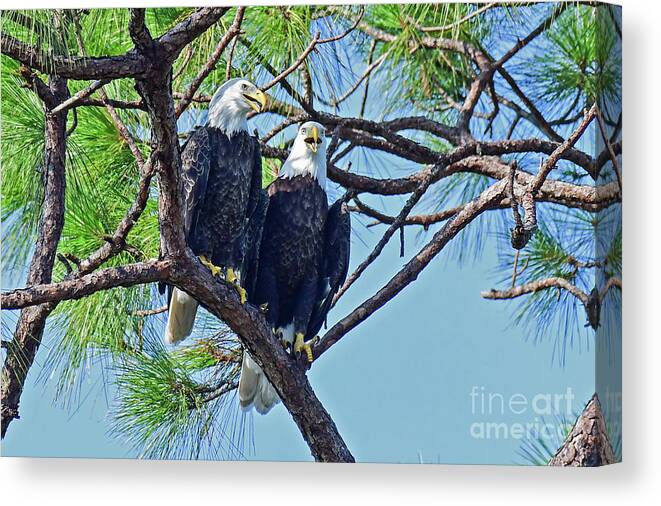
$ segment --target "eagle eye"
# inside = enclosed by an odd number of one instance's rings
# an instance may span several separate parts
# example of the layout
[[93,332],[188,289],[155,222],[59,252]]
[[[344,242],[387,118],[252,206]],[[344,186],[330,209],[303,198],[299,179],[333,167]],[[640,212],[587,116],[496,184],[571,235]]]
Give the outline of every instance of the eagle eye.
[[248,87],[249,86],[245,83],[244,82],[241,86],[242,91],[243,90],[246,90]]

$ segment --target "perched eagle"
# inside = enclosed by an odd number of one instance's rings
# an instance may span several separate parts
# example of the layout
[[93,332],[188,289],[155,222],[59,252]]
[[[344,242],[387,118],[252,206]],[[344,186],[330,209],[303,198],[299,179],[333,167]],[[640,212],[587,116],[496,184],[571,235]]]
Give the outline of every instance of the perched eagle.
[[[182,180],[185,233],[187,244],[214,276],[219,275],[237,288],[243,303],[247,297],[242,273],[256,270],[254,263],[257,256],[248,250],[258,245],[268,199],[262,187],[261,158],[258,139],[248,133],[247,115],[251,110],[261,112],[266,104],[266,95],[252,83],[244,79],[231,79],[222,85],[213,96],[209,106],[207,124],[194,132],[185,144],[182,154]],[[166,342],[175,343],[184,339],[192,332],[198,303],[186,293],[175,288],[170,293],[169,311],[165,337]]]
[[[267,321],[286,347],[293,345],[293,353],[305,352],[309,362],[313,360],[310,343],[326,319],[333,297],[346,278],[349,263],[350,243],[350,215],[343,201],[338,201],[329,208],[325,189],[326,179],[326,151],[323,126],[315,122],[306,122],[300,128],[288,158],[284,163],[277,178],[267,189],[269,200],[262,236],[255,289],[250,300],[256,304],[265,304]],[[280,399],[257,364],[245,352],[239,386],[240,405],[246,410],[254,405],[258,413],[267,413]]]

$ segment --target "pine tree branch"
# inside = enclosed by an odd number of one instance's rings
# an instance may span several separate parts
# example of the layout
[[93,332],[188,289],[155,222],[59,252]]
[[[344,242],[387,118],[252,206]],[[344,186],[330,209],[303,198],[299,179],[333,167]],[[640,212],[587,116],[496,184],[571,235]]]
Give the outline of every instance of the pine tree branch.
[[[453,216],[463,208],[463,206],[458,206],[435,213],[420,215],[411,215],[407,217],[402,221],[402,225],[416,225],[421,226],[425,229],[434,224],[445,221]],[[378,224],[390,224],[394,223],[397,217],[385,214],[365,204],[357,197],[353,199],[356,206],[348,208],[352,211],[360,213],[375,219],[376,221],[372,224],[366,225],[369,227]]]
[[[517,205],[512,202],[515,220],[515,225],[511,230],[511,244],[516,249],[522,249],[527,245],[537,228],[536,200],[543,185],[550,173],[555,167],[559,160],[567,151],[573,147],[582,136],[596,114],[596,103],[586,112],[582,121],[567,139],[555,149],[547,159],[541,164],[537,173],[528,184],[519,200],[523,208],[525,217],[522,224]],[[512,174],[512,183],[516,177],[516,174]],[[515,198],[513,187],[511,198]]]
[[[144,53],[136,49],[130,51],[123,55],[107,57],[87,57],[51,55],[40,47],[30,45],[3,33],[0,38],[1,52],[28,66],[47,74],[52,74],[65,78],[83,80],[94,80],[113,79],[142,76],[152,62]],[[158,48],[157,52],[160,63],[173,62],[183,48],[220,19],[229,8],[200,8],[157,40]],[[140,29],[140,15],[138,19],[134,19],[136,34],[140,36],[141,46],[144,41],[143,34],[137,34]],[[144,27],[144,18],[141,25]]]
[[9,35],[3,33],[0,37],[1,52],[7,55],[29,67],[36,69],[43,73],[56,75],[67,79],[90,80],[116,79],[137,76],[145,69],[145,58],[132,51],[124,55],[107,57],[85,57],[50,55],[40,47],[27,44]]
[[353,458],[330,416],[314,393],[304,373],[303,367],[293,362],[267,326],[262,314],[256,308],[241,304],[235,290],[223,283],[219,283],[191,254],[184,242],[180,191],[178,178],[181,166],[173,98],[171,87],[171,69],[159,63],[136,82],[136,87],[147,107],[152,125],[152,143],[156,160],[156,171],[159,176],[159,219],[161,234],[161,252],[164,257],[175,262],[167,281],[190,294],[213,314],[222,319],[240,338],[244,346],[261,366],[299,428],[316,460],[352,462]]
[[486,299],[499,300],[511,299],[519,297],[523,295],[532,293],[551,288],[560,288],[565,290],[573,295],[585,305],[588,301],[588,295],[565,278],[557,277],[543,279],[534,281],[505,290],[497,290],[493,289],[481,292],[481,297]]
[[[282,81],[304,63],[307,57],[317,46],[341,40],[352,32],[357,27],[361,20],[364,13],[364,8],[356,21],[349,29],[338,35],[322,39],[318,31],[308,45],[300,54],[293,63],[279,74],[274,77],[271,81],[262,87],[263,91],[266,91]],[[303,99],[301,103],[304,107],[310,105]]]
[[499,203],[506,195],[507,180],[503,179],[489,187],[476,198],[464,206],[462,210],[446,223],[432,238],[395,276],[370,298],[366,300],[345,317],[341,319],[332,327],[325,334],[313,348],[313,355],[317,359],[351,330],[364,321],[395,297],[407,286],[412,283],[440,251],[462,230],[481,214]]
[[293,360],[273,334],[259,309],[249,305],[242,305],[235,290],[227,284],[219,282],[194,258],[189,256],[177,262],[169,280],[179,288],[183,288],[213,314],[224,321],[239,337],[244,347],[259,364],[278,393],[283,403],[297,425],[316,460],[327,462],[353,462],[354,460],[332,419],[315,394],[306,377],[304,364]]
[[[64,223],[66,177],[65,175],[67,110],[53,114],[46,114],[45,121],[44,183],[44,197],[34,252],[28,271],[27,285],[38,285],[51,282],[57,249]],[[19,416],[19,405],[28,372],[33,363],[43,335],[47,318],[54,307],[48,303],[22,310],[2,369],[1,384],[1,438],[5,436],[10,423]],[[67,83],[64,79],[51,76],[48,89],[38,88],[41,100],[48,104],[61,103],[68,96]],[[0,298],[0,307],[4,308],[4,301]]]
[[49,302],[60,302],[66,300],[76,300],[101,291],[121,287],[126,287],[166,280],[170,272],[173,262],[169,260],[153,260],[99,270],[86,275],[65,280],[60,282],[47,284],[39,284],[0,293],[0,305],[3,310],[19,309]]

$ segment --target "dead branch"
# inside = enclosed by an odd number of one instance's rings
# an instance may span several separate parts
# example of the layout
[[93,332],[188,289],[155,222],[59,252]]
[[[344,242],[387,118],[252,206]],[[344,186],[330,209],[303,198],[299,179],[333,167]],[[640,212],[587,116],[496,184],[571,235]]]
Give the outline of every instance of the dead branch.
[[136,311],[133,313],[135,316],[142,317],[151,316],[159,314],[161,314],[168,311],[168,306],[166,305],[158,308],[143,310]]

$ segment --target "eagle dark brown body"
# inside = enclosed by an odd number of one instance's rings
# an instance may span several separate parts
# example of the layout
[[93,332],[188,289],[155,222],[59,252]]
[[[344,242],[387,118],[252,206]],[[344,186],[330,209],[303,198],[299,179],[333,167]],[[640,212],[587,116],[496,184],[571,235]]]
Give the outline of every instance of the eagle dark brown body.
[[182,154],[182,174],[187,242],[195,254],[207,257],[215,265],[241,270],[247,244],[246,233],[249,220],[257,205],[261,188],[261,158],[258,140],[246,132],[239,132],[228,138],[221,130],[208,126],[197,129],[186,145]]
[[298,176],[291,178],[278,178],[268,187],[269,204],[263,232],[255,299],[258,304],[267,303],[267,319],[274,328],[283,327],[293,322],[295,329],[305,332],[315,304],[318,280],[318,274],[322,259],[324,240],[324,230],[328,208],[326,193],[312,176]]

